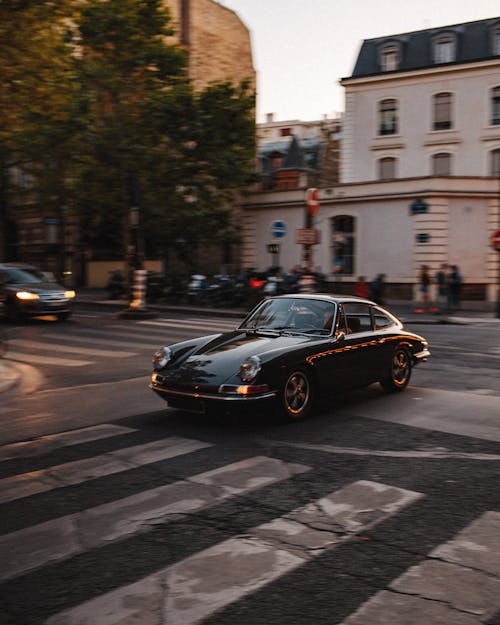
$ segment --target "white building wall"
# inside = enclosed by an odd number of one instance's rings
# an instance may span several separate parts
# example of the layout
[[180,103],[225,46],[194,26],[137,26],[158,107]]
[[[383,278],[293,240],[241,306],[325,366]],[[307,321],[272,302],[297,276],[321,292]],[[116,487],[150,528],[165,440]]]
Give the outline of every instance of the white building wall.
[[[341,182],[356,182],[377,179],[377,159],[391,155],[398,159],[397,178],[428,176],[431,174],[431,155],[438,152],[449,152],[453,154],[452,175],[463,176],[489,176],[489,152],[500,144],[500,129],[490,125],[492,87],[500,86],[500,61],[492,61],[482,67],[476,65],[418,72],[407,75],[378,76],[370,79],[357,79],[355,85],[346,80],[346,108],[344,137],[347,141],[342,150]],[[453,93],[453,130],[433,131],[433,95],[443,92]],[[394,98],[399,103],[399,134],[378,136],[379,104],[381,100]]]

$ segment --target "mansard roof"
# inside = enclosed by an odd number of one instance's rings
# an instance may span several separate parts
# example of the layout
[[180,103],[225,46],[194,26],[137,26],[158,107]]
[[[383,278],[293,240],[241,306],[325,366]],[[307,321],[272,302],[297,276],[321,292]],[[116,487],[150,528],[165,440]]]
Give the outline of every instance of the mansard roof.
[[[351,78],[430,68],[439,65],[455,65],[491,59],[500,58],[499,54],[495,55],[493,46],[494,34],[500,26],[500,17],[411,32],[364,40],[361,46]],[[455,56],[453,61],[445,63],[436,63],[433,56],[434,41],[442,35],[451,35],[455,43]],[[394,45],[398,53],[398,59],[397,68],[390,71],[384,71],[381,66],[380,58],[381,52],[386,45]]]

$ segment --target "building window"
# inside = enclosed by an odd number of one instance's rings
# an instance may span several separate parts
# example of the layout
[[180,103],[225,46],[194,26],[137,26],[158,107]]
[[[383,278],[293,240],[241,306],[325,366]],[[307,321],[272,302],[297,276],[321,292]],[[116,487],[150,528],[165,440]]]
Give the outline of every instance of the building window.
[[280,131],[280,135],[283,137],[287,137],[292,135],[292,133],[291,128],[281,128]]
[[500,125],[500,86],[496,86],[492,91],[492,114],[491,125]]
[[491,152],[491,174],[492,176],[496,176],[500,178],[500,148],[497,148]]
[[396,178],[396,158],[392,157],[385,157],[378,160],[379,167],[378,176],[379,180],[390,180]]
[[432,156],[432,176],[447,176],[451,175],[451,155],[447,153],[439,153]]
[[500,55],[500,23],[499,23],[494,27],[492,35],[492,54],[495,56]]
[[399,47],[395,44],[388,44],[381,49],[380,56],[380,63],[382,71],[393,71],[398,69],[399,65]]
[[452,119],[451,115],[452,101],[452,93],[439,93],[434,96],[434,113],[433,130],[447,130],[452,128]]
[[434,40],[434,63],[438,64],[443,63],[449,63],[455,61],[455,37],[449,33],[441,36]]
[[397,134],[398,130],[398,107],[396,99],[387,99],[380,102],[379,107],[379,135],[388,135]]
[[333,272],[338,275],[354,275],[355,271],[354,255],[355,253],[355,218],[350,216],[337,216],[331,219],[331,224],[332,246],[331,244]]

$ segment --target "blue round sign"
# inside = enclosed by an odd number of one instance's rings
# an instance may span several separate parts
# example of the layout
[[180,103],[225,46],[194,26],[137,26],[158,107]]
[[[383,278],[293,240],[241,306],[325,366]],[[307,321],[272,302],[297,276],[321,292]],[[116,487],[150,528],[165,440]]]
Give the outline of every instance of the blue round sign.
[[286,235],[287,227],[285,222],[281,220],[276,220],[272,222],[271,227],[271,232],[273,237],[276,238],[282,238]]

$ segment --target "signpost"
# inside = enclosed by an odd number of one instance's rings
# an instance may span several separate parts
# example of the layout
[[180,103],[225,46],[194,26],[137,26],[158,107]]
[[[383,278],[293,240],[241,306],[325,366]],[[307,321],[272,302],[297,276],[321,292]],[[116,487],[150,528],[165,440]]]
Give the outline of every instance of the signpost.
[[496,230],[498,231],[493,232],[490,237],[490,244],[492,248],[499,252],[500,252],[500,230]]
[[319,213],[319,194],[317,188],[308,188],[305,194],[306,212],[305,210],[304,228],[297,229],[296,234],[296,239],[297,243],[303,245],[303,263],[306,273],[312,272],[313,268],[313,246],[319,242],[318,231],[313,228],[314,217]]
[[271,225],[271,233],[274,238],[280,239],[285,237],[287,232],[287,228],[286,223],[282,220],[274,220]]

